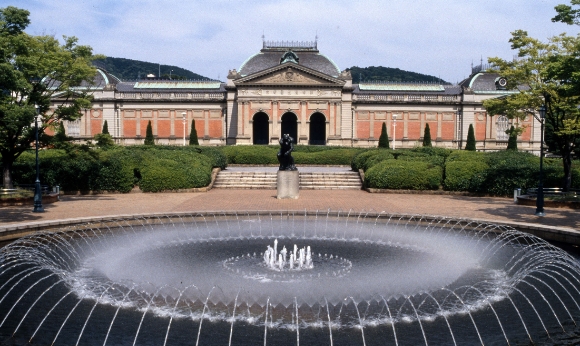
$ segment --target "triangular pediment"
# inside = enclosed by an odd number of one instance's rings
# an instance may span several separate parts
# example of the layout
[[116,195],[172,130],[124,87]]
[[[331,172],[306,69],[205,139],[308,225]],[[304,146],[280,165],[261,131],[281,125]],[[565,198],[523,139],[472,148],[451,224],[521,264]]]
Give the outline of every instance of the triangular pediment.
[[293,85],[297,86],[304,85],[326,85],[341,86],[345,83],[344,81],[303,66],[293,63],[287,63],[234,80],[235,85]]

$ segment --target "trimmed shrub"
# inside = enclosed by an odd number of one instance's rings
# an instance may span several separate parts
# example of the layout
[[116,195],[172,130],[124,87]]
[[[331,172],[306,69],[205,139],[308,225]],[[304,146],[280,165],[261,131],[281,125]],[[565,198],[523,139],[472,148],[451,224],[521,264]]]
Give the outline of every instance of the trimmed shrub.
[[189,153],[184,151],[170,150],[150,151],[144,150],[142,154],[142,164],[140,171],[141,179],[139,183],[140,189],[145,192],[157,192],[167,190],[173,190],[194,188],[207,186],[211,180],[211,172],[212,164],[211,159],[203,155],[196,153]]
[[366,170],[371,167],[375,164],[382,161],[390,159],[394,159],[392,151],[385,149],[372,149],[365,151],[359,153],[352,158],[351,162],[351,166],[352,170],[357,171],[360,169]]
[[94,184],[93,190],[102,191],[116,191],[124,193],[130,192],[136,182],[134,178],[134,170],[137,165],[129,159],[128,155],[124,155],[127,150],[118,150],[114,151],[108,151],[101,153],[99,171]]
[[218,149],[214,147],[199,146],[194,148],[195,152],[197,152],[211,159],[212,163],[212,168],[218,167],[224,170],[227,166],[227,158],[225,154]]
[[517,145],[517,133],[515,130],[514,126],[512,125],[510,128],[508,142],[506,150],[518,150]]
[[189,145],[199,145],[197,132],[195,126],[195,119],[192,119],[190,132]]
[[466,145],[465,150],[472,151],[476,151],[476,142],[474,133],[474,129],[472,124],[470,124],[468,131],[468,133]]
[[456,160],[445,163],[445,172],[444,189],[451,191],[463,191],[478,192],[483,190],[483,185],[489,166],[482,160]]
[[155,144],[153,135],[151,121],[148,121],[148,124],[146,130],[146,136],[144,141],[144,145],[153,145]]
[[389,160],[385,160],[369,168],[365,174],[365,186],[370,188],[389,189],[433,190],[437,190],[441,184],[443,172],[443,169],[439,166],[425,162],[413,161]]
[[432,147],[430,129],[428,122],[425,127],[424,131],[423,144],[422,142],[423,147]]
[[[365,149],[345,147],[307,146],[294,146],[293,156],[296,164],[336,165],[349,165],[353,156]],[[277,154],[280,146],[273,146],[257,145],[255,146],[228,146],[218,147],[219,150],[226,155],[228,164],[270,165],[278,165]]]
[[107,120],[105,120],[103,125],[102,132],[100,133],[105,134],[109,135],[108,126]]
[[384,148],[388,149],[389,147],[389,140],[386,127],[386,123],[384,122],[382,123],[381,134],[379,138],[378,147],[380,148]]

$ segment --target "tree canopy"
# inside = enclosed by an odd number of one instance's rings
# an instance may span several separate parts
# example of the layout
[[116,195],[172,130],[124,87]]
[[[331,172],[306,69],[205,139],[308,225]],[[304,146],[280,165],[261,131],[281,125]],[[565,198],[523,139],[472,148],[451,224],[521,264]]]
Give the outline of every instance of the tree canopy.
[[[29,11],[11,6],[0,9],[0,152],[3,170],[3,188],[12,188],[11,168],[14,161],[20,154],[31,147],[35,135],[33,123],[37,110],[40,117],[39,130],[41,136],[47,126],[57,126],[61,120],[77,120],[81,115],[81,109],[91,107],[91,88],[76,89],[84,81],[92,81],[96,71],[91,62],[94,58],[91,47],[77,44],[78,38],[63,36],[63,43],[51,36],[33,36],[23,32],[30,23]],[[50,109],[51,99],[57,96],[60,101],[55,108]]]
[[536,116],[540,106],[545,105],[547,110],[545,121],[546,127],[550,129],[553,143],[563,158],[565,180],[563,187],[567,189],[571,183],[571,174],[572,154],[575,144],[580,136],[580,111],[578,107],[580,103],[580,62],[577,58],[580,53],[580,37],[563,34],[551,38],[546,42],[530,37],[526,31],[518,30],[512,33],[511,47],[518,52],[518,57],[512,61],[507,61],[500,58],[490,58],[489,62],[495,66],[496,72],[505,77],[508,82],[507,88],[516,92],[505,97],[488,100],[484,101],[484,106],[490,115],[504,114],[511,119],[523,119],[527,117]]

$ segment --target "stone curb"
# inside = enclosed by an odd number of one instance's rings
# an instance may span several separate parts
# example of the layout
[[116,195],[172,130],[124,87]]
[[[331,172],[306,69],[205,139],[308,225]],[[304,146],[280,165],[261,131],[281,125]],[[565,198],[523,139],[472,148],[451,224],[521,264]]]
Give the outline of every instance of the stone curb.
[[[199,211],[139,214],[124,214],[104,216],[66,219],[16,224],[0,228],[0,241],[10,241],[37,232],[50,232],[68,226],[74,226],[89,223],[102,223],[115,222],[125,219],[148,219],[159,220],[162,216],[194,217],[216,216],[220,217],[246,215],[264,215],[323,216],[336,216],[345,215],[345,211],[321,211],[289,210],[265,211],[247,210],[245,211]],[[546,240],[566,243],[573,245],[580,245],[580,231],[574,229],[525,223],[500,221],[481,219],[456,218],[431,215],[397,214],[389,214],[382,212],[351,211],[348,213],[353,217],[361,215],[371,219],[384,218],[407,220],[419,218],[425,222],[430,222],[444,220],[457,220],[468,228],[475,222],[474,229],[482,224],[494,225],[514,228],[526,233],[534,235]],[[502,230],[494,229],[489,230],[495,232]]]

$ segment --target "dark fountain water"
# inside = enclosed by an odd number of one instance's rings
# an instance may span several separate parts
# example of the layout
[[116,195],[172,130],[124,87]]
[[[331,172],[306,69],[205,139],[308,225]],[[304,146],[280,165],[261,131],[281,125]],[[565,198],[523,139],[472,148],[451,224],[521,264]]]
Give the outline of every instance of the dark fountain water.
[[3,248],[0,257],[0,340],[1,344],[117,345],[441,345],[561,343],[578,341],[576,322],[580,317],[580,267],[578,261],[560,249],[540,239],[503,226],[435,217],[392,216],[384,213],[318,212],[170,215],[123,219],[95,224],[85,224],[23,238]]

